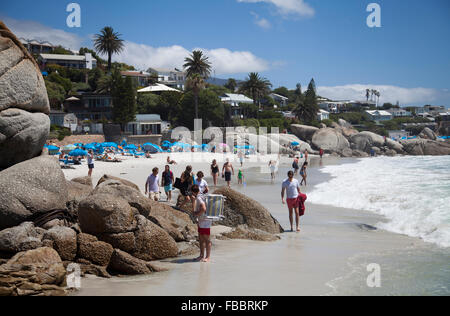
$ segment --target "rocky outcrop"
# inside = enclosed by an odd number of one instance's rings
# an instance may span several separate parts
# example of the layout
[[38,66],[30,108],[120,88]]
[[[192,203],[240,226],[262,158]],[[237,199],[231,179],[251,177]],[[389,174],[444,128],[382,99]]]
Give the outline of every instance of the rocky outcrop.
[[106,180],[108,181],[101,182],[92,193],[92,195],[97,195],[101,194],[112,195],[116,197],[121,199],[126,200],[129,205],[134,208],[142,215],[146,217],[150,214],[152,206],[150,200],[141,193],[139,189],[135,189],[133,186],[129,186],[123,183],[124,180]]
[[117,196],[102,193],[91,195],[80,203],[78,213],[81,230],[86,233],[91,234],[97,237],[101,240],[109,243],[114,247],[127,252],[140,259],[147,261],[172,257],[176,257],[178,252],[175,240],[162,228],[140,215],[138,211],[129,205],[127,201]]
[[45,114],[41,113],[32,113],[16,108],[9,108],[0,112],[0,169],[5,168],[40,155],[48,135],[50,127],[49,117]]
[[405,151],[410,155],[414,155],[418,156],[427,155],[435,156],[442,155],[450,155],[450,144],[448,143],[440,142],[424,139],[417,138],[419,139],[414,139],[401,141]]
[[68,260],[70,261],[75,259],[77,252],[77,236],[76,232],[72,229],[67,227],[56,226],[45,232],[44,238],[53,241],[53,247],[58,253],[62,260]]
[[247,227],[258,229],[273,234],[278,234],[284,232],[284,230],[275,218],[273,218],[269,211],[259,203],[252,199],[240,193],[229,188],[220,188],[213,193],[216,194],[220,194],[226,197],[225,208],[225,220],[218,223],[222,225],[232,227],[236,227],[244,224],[249,226]]
[[222,236],[223,236],[230,239],[240,239],[256,241],[263,241],[265,242],[276,241],[280,239],[280,237],[276,235],[271,234],[261,230],[253,228],[249,228],[248,226],[244,225],[239,225],[241,226],[236,227],[233,231],[222,234]]
[[82,200],[90,195],[92,191],[92,186],[87,185],[79,183],[80,182],[71,181],[67,181],[68,195],[68,201],[80,202]]
[[0,252],[12,253],[13,254],[20,252],[34,249],[42,247],[42,241],[45,231],[45,230],[40,228],[36,228],[31,222],[24,222],[19,226],[6,229],[0,232]]
[[302,140],[304,141],[311,142],[314,135],[318,130],[319,132],[319,128],[304,125],[292,124],[290,127],[292,133]]
[[0,21],[0,169],[9,167],[15,164],[37,156],[41,153],[45,141],[49,133],[50,125],[49,117],[44,114],[49,114],[50,108],[44,81],[39,68],[33,58],[14,35],[4,24]]
[[86,177],[81,177],[75,178],[71,180],[70,181],[78,183],[87,186],[91,186],[89,187],[93,188],[93,185],[92,178],[88,176],[84,176]]
[[350,145],[346,138],[338,131],[330,128],[321,129],[315,133],[312,139],[312,143],[317,149],[321,148],[326,151],[331,152],[335,152],[340,153],[344,150],[350,148]]
[[419,135],[419,137],[425,139],[432,140],[436,141],[437,140],[437,136],[436,135],[430,128],[427,127],[423,129],[423,130]]
[[186,213],[181,212],[165,204],[160,203],[151,201],[151,212],[148,218],[167,232],[176,242],[189,241],[195,239],[197,236],[197,227]]
[[115,249],[112,255],[111,260],[109,267],[112,270],[121,274],[128,275],[133,275],[148,274],[152,273],[152,266],[145,261],[137,258],[125,252],[118,249]]
[[55,210],[65,210],[68,199],[68,194],[66,180],[57,161],[53,157],[47,156],[41,156],[15,165],[1,172],[0,173],[0,229],[17,226],[33,217]]
[[140,191],[139,187],[135,184],[130,181],[120,178],[109,175],[105,175],[98,181],[97,186],[98,186],[104,182],[108,181],[109,180],[113,180],[121,182],[123,185],[128,186],[138,191]]
[[0,267],[0,295],[17,296],[43,295],[47,296],[66,295],[67,293],[64,288],[65,284],[66,270],[63,265],[62,261],[58,254],[54,249],[44,247],[36,249],[18,253],[5,264]]
[[110,244],[100,241],[94,236],[82,233],[77,236],[78,250],[78,257],[87,260],[92,263],[99,266],[108,266],[114,249]]

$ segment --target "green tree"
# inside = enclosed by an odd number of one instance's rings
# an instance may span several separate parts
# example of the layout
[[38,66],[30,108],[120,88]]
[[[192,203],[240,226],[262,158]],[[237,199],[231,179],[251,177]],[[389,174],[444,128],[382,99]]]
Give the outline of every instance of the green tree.
[[114,31],[112,27],[107,26],[102,29],[99,34],[94,35],[94,47],[97,52],[101,54],[107,54],[108,58],[108,71],[112,70],[111,69],[112,63],[112,55],[120,53],[124,48],[123,40],[120,38],[120,34]]
[[65,92],[65,94],[68,94],[72,89],[72,82],[68,79],[63,77],[56,72],[54,72],[47,76],[47,80],[58,84],[62,86],[64,88]]
[[228,80],[227,84],[226,84],[223,86],[232,92],[235,92],[237,87],[237,83],[235,79],[231,78],[229,79]]
[[204,56],[202,51],[197,50],[193,51],[191,55],[185,58],[185,64],[182,66],[185,68],[187,77],[187,85],[188,89],[192,89],[194,96],[195,114],[195,118],[199,118],[198,105],[199,99],[198,101],[200,91],[204,88],[205,84],[204,80],[205,80],[210,76],[211,70],[211,64],[207,56]]
[[57,83],[46,80],[45,79],[46,90],[47,88],[47,93],[51,108],[60,110],[61,109],[60,105],[64,102],[65,98],[65,92],[64,87]]
[[114,122],[119,123],[123,132],[126,124],[134,120],[136,113],[136,90],[130,77],[123,79],[119,71],[115,68],[111,76],[111,91],[113,102],[113,109],[112,113]]
[[[159,111],[158,106],[161,102],[161,100],[160,96],[150,93],[139,93],[137,97],[137,113],[142,114],[159,114],[163,117]],[[162,119],[166,119],[168,118],[164,118]]]
[[314,79],[312,79],[305,94],[303,98],[299,98],[297,102],[297,108],[295,109],[295,113],[298,118],[304,122],[310,124],[316,119],[319,109],[317,101],[316,88],[315,84]]
[[272,85],[269,80],[260,76],[258,73],[253,72],[248,75],[248,77],[244,83],[242,84],[240,89],[241,93],[246,93],[252,97],[255,106],[260,106],[260,99],[270,93],[270,89]]
[[54,47],[52,53],[55,54],[69,55],[73,55],[73,53],[69,50],[68,50],[61,46],[56,46],[58,47]]

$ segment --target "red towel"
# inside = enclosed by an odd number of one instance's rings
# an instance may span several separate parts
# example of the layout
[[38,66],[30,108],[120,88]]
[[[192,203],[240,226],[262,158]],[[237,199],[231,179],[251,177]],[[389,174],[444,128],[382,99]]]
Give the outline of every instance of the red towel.
[[299,210],[300,216],[304,216],[306,208],[305,207],[305,203],[307,199],[307,195],[303,194],[299,194],[298,198]]

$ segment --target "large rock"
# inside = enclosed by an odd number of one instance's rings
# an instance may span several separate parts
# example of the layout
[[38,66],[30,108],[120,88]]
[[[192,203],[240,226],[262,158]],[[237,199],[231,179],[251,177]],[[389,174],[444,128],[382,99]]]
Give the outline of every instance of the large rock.
[[352,126],[352,125],[343,120],[339,119],[340,123],[339,124],[334,122],[331,125],[332,128],[337,130],[338,131],[345,137],[348,139],[354,135],[360,133],[355,129]]
[[20,252],[34,249],[42,247],[42,241],[44,233],[44,230],[40,228],[36,228],[31,222],[26,222],[18,226],[6,229],[0,232],[0,251],[10,253],[16,253]]
[[129,275],[149,274],[153,271],[151,269],[145,261],[137,258],[125,252],[118,249],[115,249],[112,255],[111,260],[109,265],[109,269],[122,274]]
[[312,142],[315,147],[320,148],[326,151],[333,152],[337,152],[339,153],[346,149],[350,148],[350,145],[346,138],[338,131],[330,128],[321,129],[315,133],[312,139]]
[[36,216],[55,210],[65,210],[68,199],[68,194],[66,180],[56,159],[49,156],[41,156],[15,165],[1,172],[0,173],[0,229],[16,226]]
[[175,241],[180,242],[185,241],[189,241],[196,238],[197,232],[197,226],[193,222],[190,217],[190,216],[167,205],[162,203],[151,201],[151,212],[149,216],[150,220],[165,230]]
[[94,236],[82,233],[77,236],[78,246],[78,257],[85,259],[99,266],[108,266],[114,249],[110,244],[100,241]]
[[147,261],[156,260],[174,257],[178,256],[178,248],[174,239],[164,230],[144,217],[139,215],[136,218],[138,222],[138,228],[135,233],[136,248],[132,255],[140,259]]
[[292,133],[302,140],[305,141],[312,141],[312,139],[314,135],[318,130],[319,132],[319,128],[304,125],[292,124],[290,127]]
[[284,232],[284,230],[275,218],[273,218],[269,211],[259,203],[252,199],[240,193],[229,188],[220,188],[213,193],[215,194],[219,194],[226,197],[225,210],[226,219],[220,222],[222,225],[227,226],[236,227],[245,223],[249,227],[259,229],[272,234],[278,234]]
[[68,201],[74,201],[79,202],[90,195],[92,191],[92,186],[87,185],[72,181],[67,181],[68,195]]
[[417,139],[405,140],[400,143],[403,145],[404,149],[408,154],[413,155],[419,156],[426,155],[436,156],[443,155],[450,155],[450,143],[439,142],[425,139]]
[[97,186],[98,186],[104,182],[108,181],[109,180],[115,180],[121,182],[123,185],[128,186],[139,191],[140,191],[139,187],[137,185],[130,181],[124,179],[109,175],[105,175],[98,181]]
[[280,239],[281,238],[277,236],[258,229],[253,228],[249,228],[249,227],[245,225],[241,225],[236,228],[233,231],[222,234],[222,236],[223,236],[230,239],[240,239],[256,241],[263,241],[265,242],[276,241]]
[[74,182],[87,186],[91,186],[89,187],[93,188],[93,185],[92,178],[88,176],[84,176],[86,177],[82,177],[74,178],[70,181]]
[[437,140],[437,136],[436,135],[430,128],[427,127],[423,129],[423,130],[419,135],[419,137],[426,139],[433,140]]
[[78,210],[78,216],[81,229],[83,232],[97,236],[106,233],[110,233],[110,234],[134,231],[136,229],[135,212],[125,200],[109,194],[94,194],[81,201]]
[[386,141],[386,145],[389,149],[393,150],[397,153],[399,154],[404,153],[404,150],[403,145],[398,142],[393,140],[389,138],[387,138]]
[[50,113],[50,108],[44,81],[39,68],[33,58],[14,35],[4,24],[0,21],[0,169],[9,167],[22,161],[35,157],[40,154],[49,132],[50,122],[46,114]]
[[0,112],[0,169],[7,168],[21,162],[35,157],[41,154],[44,145],[48,136],[50,125],[50,121],[48,115],[41,113],[32,113],[16,108],[10,108]]
[[372,147],[376,147],[380,148],[384,146],[385,144],[385,138],[381,136],[374,133],[365,131],[357,134],[351,137],[350,140],[352,144],[352,149],[363,151],[369,153]]
[[41,284],[45,284],[64,285],[65,283],[66,270],[63,265],[60,257],[54,249],[46,247],[36,249],[18,253],[4,265],[0,267],[0,273],[3,271],[15,269],[17,271],[31,272],[31,276],[29,280],[34,283]]
[[150,200],[142,194],[140,190],[133,187],[125,184],[120,180],[106,180],[108,181],[101,182],[92,193],[92,195],[105,194],[112,195],[118,198],[126,200],[130,206],[138,210],[140,214],[146,217],[150,214],[152,206]]
[[75,259],[77,252],[77,236],[76,232],[72,229],[67,227],[56,226],[47,231],[44,236],[44,239],[53,240],[53,248],[57,251],[60,256],[62,260],[66,260],[70,261]]

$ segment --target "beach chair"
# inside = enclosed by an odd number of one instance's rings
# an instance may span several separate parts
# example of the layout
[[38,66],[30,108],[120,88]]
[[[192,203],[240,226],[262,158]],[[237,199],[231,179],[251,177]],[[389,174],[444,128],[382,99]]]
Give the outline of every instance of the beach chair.
[[204,197],[206,206],[206,218],[211,220],[214,221],[220,221],[224,219],[225,218],[224,214],[225,200],[226,199],[224,196],[220,195],[209,194]]

